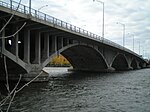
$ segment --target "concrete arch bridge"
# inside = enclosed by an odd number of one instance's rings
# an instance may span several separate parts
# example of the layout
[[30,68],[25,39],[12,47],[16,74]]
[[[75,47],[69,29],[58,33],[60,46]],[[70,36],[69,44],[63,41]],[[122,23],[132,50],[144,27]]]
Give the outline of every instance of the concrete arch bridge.
[[[123,47],[111,41],[80,28],[38,11],[21,4],[17,10],[18,3],[11,1],[11,3],[7,3],[0,0],[0,30],[14,13],[14,16],[7,26],[0,33],[0,56],[1,54],[0,61],[0,75],[1,77],[5,76],[4,60],[4,56],[6,56],[6,60],[8,69],[9,76],[12,80],[18,78],[19,74],[23,74],[23,80],[28,81],[36,75],[40,73],[43,68],[48,64],[52,57],[56,55],[61,54],[72,64],[73,70],[80,71],[88,71],[107,72],[117,70],[131,70],[143,68],[147,67],[147,63],[142,57],[126,48]],[[48,74],[44,72],[37,80],[38,81],[47,80]],[[23,24],[26,25],[20,30]],[[19,30],[18,34],[15,32]],[[13,36],[9,35],[16,34]]]

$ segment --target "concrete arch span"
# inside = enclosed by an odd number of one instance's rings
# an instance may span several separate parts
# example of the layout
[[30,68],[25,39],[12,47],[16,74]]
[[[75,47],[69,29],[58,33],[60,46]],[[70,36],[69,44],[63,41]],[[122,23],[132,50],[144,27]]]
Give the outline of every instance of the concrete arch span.
[[[8,51],[4,49],[3,49],[2,53],[4,53],[2,54],[6,56],[6,65],[7,63],[9,73],[18,73],[16,74],[23,73],[27,73],[32,69],[28,66],[27,65],[27,64],[20,59],[20,58],[15,56],[15,55]],[[0,67],[3,68],[4,62],[4,57],[3,55],[0,59],[1,62],[1,66]]]
[[125,56],[126,55],[121,54],[117,54],[114,58],[112,63],[112,67],[115,68],[116,71],[127,70],[129,69],[128,61],[127,60]]
[[65,57],[67,57],[65,58],[69,60],[72,65],[74,70],[85,71],[106,71],[104,70],[108,69],[108,67],[107,63],[104,58],[102,54],[95,49],[91,47],[84,45],[76,45],[78,46],[74,46],[67,49],[60,53]]
[[[9,74],[18,74],[27,73],[27,72],[22,66],[15,62],[11,59],[7,57],[6,56],[6,60],[7,70]],[[4,62],[4,57],[0,58],[0,64],[1,62],[0,71],[1,74],[5,74],[5,69],[4,65],[5,67]]]
[[[108,67],[108,65],[105,59],[101,53],[95,49],[89,46],[85,45],[78,44],[74,44],[63,48],[58,51],[57,52],[61,54],[70,62],[73,67],[73,70],[80,71],[107,71]],[[43,66],[47,66],[46,65],[50,60],[53,56],[53,55],[57,55],[57,53],[53,54],[46,62],[44,62]]]
[[[0,59],[0,80],[5,80],[6,74],[6,69],[7,69],[9,77],[10,78],[12,79],[10,80],[15,80],[19,78],[20,74],[24,74],[28,73],[28,70],[30,70],[26,68],[26,64],[21,60],[9,52],[5,50],[4,51],[5,59],[4,56],[1,56]],[[6,62],[6,67],[8,68],[5,68],[4,59]]]

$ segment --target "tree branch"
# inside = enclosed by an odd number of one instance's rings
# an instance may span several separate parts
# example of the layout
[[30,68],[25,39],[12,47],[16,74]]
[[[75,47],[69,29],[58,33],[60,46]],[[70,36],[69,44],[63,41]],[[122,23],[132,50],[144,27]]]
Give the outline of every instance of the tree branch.
[[26,21],[15,33],[9,36],[4,37],[0,37],[0,39],[13,37],[21,31],[26,24]]
[[6,56],[4,54],[4,64],[6,77],[6,86],[8,93],[10,93],[9,84],[8,76],[7,65],[6,60]]
[[9,97],[11,97],[11,96],[17,88],[21,80],[22,76],[21,74],[20,77],[15,87],[14,88],[7,97],[0,102],[0,107],[5,104]]
[[30,81],[24,85],[19,89],[15,92],[17,93],[27,86],[39,77],[43,72],[42,70],[39,74]]
[[20,5],[21,1],[22,0],[20,0],[16,10],[15,11],[11,16],[7,22],[2,28],[0,31],[0,34],[2,32],[9,23],[14,16],[18,9]]

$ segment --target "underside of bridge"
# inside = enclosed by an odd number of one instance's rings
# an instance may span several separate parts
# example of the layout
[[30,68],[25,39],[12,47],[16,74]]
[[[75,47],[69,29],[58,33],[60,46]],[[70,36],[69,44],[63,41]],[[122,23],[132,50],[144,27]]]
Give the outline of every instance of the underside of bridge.
[[118,54],[115,58],[113,62],[112,67],[116,69],[114,70],[120,70],[118,71],[123,70],[128,70],[129,69],[127,61],[124,55],[120,54]]
[[77,70],[82,71],[104,71],[108,68],[106,63],[104,59],[101,54],[94,49],[87,46],[77,45],[79,46],[74,46],[70,48],[67,49],[61,53],[71,64],[73,67],[73,69],[79,71]]
[[134,69],[138,69],[138,64],[134,58],[131,64],[131,67]]
[[[20,65],[16,63],[10,59],[6,57],[5,59],[3,55],[0,59],[0,79],[1,77],[3,81],[3,77],[5,79],[6,70],[8,72],[9,76],[9,77],[14,78],[19,77],[19,73],[20,74],[24,74],[28,72],[20,66],[18,66]],[[6,62],[6,67],[5,65]],[[18,76],[16,76],[17,74]]]

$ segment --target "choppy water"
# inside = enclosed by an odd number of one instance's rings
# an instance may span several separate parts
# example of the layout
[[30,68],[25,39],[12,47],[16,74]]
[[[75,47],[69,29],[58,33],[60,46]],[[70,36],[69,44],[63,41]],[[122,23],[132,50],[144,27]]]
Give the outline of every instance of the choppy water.
[[[48,70],[50,74],[50,81],[47,83],[34,83],[27,87],[16,96],[12,105],[11,110],[13,112],[150,112],[150,69],[146,69],[133,71],[120,72],[116,73],[106,73],[108,74],[100,73],[67,73],[66,69],[60,68],[53,69]],[[55,71],[59,69],[59,73]]]

